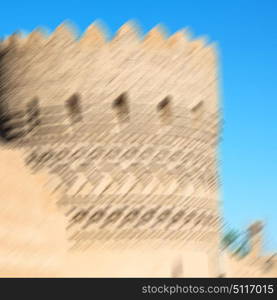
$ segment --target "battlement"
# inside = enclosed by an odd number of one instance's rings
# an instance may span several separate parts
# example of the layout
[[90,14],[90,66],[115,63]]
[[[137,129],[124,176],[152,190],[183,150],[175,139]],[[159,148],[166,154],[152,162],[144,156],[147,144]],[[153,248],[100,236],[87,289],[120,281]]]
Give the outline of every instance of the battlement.
[[[214,51],[214,44],[207,45],[207,41],[204,37],[193,40],[188,29],[183,29],[168,37],[165,32],[162,26],[156,26],[143,37],[139,32],[138,26],[132,22],[128,22],[120,28],[112,39],[108,39],[108,36],[104,29],[97,23],[90,25],[81,37],[78,37],[73,27],[68,23],[64,23],[57,27],[53,34],[47,35],[43,29],[37,29],[27,35],[17,32],[1,41],[0,44],[2,49],[9,48],[15,48],[18,50],[24,50],[28,51],[33,48],[34,49],[41,46],[49,46],[52,48],[56,45],[58,51],[59,46],[63,46],[71,44],[75,44],[80,50],[96,48],[118,46],[119,43],[123,44],[124,43],[128,44],[133,43],[140,47],[147,47],[148,49],[167,49],[171,51],[175,48],[186,48],[186,54],[191,54],[196,51],[200,50],[204,48]],[[55,45],[51,44],[53,41]]]

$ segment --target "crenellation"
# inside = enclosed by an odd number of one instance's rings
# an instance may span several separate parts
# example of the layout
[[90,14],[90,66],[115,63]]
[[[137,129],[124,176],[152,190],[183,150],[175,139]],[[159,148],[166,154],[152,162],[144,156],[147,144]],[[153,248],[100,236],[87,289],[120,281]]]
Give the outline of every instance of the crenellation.
[[126,23],[117,31],[115,35],[110,42],[110,50],[113,52],[114,48],[125,47],[125,51],[131,52],[132,51],[134,47],[138,47],[141,42],[141,39],[138,26],[134,23],[133,22],[130,22]]
[[162,27],[160,26],[156,26],[148,32],[143,41],[142,45],[147,48],[148,52],[150,50],[164,50],[166,46],[166,38],[165,33]]
[[[100,48],[104,46],[106,44],[107,40],[106,36],[102,29],[96,24],[93,24],[89,26],[84,34],[81,38],[79,42],[81,46],[84,46],[87,49],[96,48]],[[83,48],[81,47],[81,48],[82,50]]]
[[182,30],[177,32],[169,37],[167,43],[169,47],[174,49],[176,51],[176,55],[177,57],[182,53],[179,51],[183,51],[182,52],[187,48],[189,43],[191,39],[190,33],[189,33],[188,29],[184,29]]
[[36,29],[27,36],[25,46],[28,49],[35,52],[42,48],[42,47],[46,42],[46,36],[42,29]]

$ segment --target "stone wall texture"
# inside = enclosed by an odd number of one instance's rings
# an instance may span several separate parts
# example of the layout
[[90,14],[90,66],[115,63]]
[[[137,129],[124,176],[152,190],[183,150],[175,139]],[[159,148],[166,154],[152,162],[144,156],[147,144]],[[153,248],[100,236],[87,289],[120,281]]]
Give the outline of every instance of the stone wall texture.
[[[135,265],[134,253],[149,253],[135,264],[146,259],[153,264],[148,268],[155,270],[154,264],[159,264],[164,256],[167,260],[160,272],[141,272],[141,276],[170,275],[174,270],[175,260],[185,260],[185,267],[180,267],[188,277],[197,275],[206,276],[218,274],[217,258],[219,249],[220,215],[217,147],[220,128],[220,108],[218,96],[218,65],[216,47],[202,39],[191,40],[187,31],[181,31],[167,38],[159,27],[153,29],[142,39],[133,23],[128,23],[120,28],[113,39],[107,40],[101,29],[92,24],[78,40],[67,25],[61,25],[49,37],[36,30],[26,37],[14,35],[1,42],[0,69],[0,93],[1,133],[4,142],[23,151],[25,164],[34,173],[43,170],[49,173],[48,190],[60,194],[57,205],[67,218],[67,235],[72,251],[94,251],[96,257],[102,251],[112,251],[113,261],[119,263],[128,259]],[[199,261],[200,268],[193,269],[191,261]],[[120,252],[124,250],[128,252],[124,257]],[[188,252],[187,259],[182,257]]]

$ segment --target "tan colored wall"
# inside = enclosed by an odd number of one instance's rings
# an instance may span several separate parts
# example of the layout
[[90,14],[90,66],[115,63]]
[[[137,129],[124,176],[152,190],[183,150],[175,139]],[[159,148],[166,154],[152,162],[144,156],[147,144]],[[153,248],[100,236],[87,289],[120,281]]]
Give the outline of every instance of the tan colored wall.
[[230,255],[227,252],[224,256],[224,263],[225,277],[257,277],[255,278],[264,277],[272,277],[277,278],[277,267],[276,260],[272,267],[268,269],[266,262],[269,257],[262,256],[256,257],[251,256],[253,255],[248,255],[241,259],[235,256]]
[[[23,40],[14,35],[2,43],[1,78],[6,87],[0,91],[2,113],[11,115],[11,122],[16,123],[13,113],[20,112],[24,115],[17,118],[23,123],[14,130],[26,130],[26,135],[8,144],[22,149],[24,160],[30,171],[36,173],[40,170],[50,174],[47,184],[49,191],[59,194],[58,205],[61,211],[67,215],[67,238],[74,242],[72,237],[81,232],[81,243],[75,244],[74,248],[85,249],[97,257],[100,249],[114,252],[112,261],[122,265],[122,260],[115,253],[123,248],[129,249],[130,267],[122,269],[123,274],[132,274],[136,264],[141,265],[140,274],[167,276],[178,255],[182,253],[184,265],[184,276],[206,276],[217,273],[220,222],[218,196],[217,151],[219,117],[218,106],[217,63],[216,53],[213,45],[205,45],[202,40],[189,40],[186,34],[181,32],[166,38],[155,28],[141,41],[133,27],[125,24],[112,41],[106,42],[100,30],[93,26],[89,28],[82,39],[78,42],[66,26],[60,26],[48,39],[35,32]],[[82,121],[72,125],[64,103],[75,93],[80,94]],[[114,100],[126,91],[129,110],[129,121],[122,123],[112,107]],[[40,124],[32,128],[33,123],[28,121],[27,106],[34,97],[38,97],[40,110]],[[170,119],[165,125],[164,118],[157,110],[159,103],[170,95]],[[103,216],[84,229],[84,225],[100,210],[104,210]],[[144,258],[134,260],[141,246],[146,249]],[[202,111],[195,110],[196,105],[203,102]],[[83,219],[76,222],[76,215],[85,214]],[[164,255],[166,263],[158,267]],[[104,262],[103,273],[110,267]],[[194,261],[198,261],[199,268],[195,266]],[[142,264],[145,259],[147,268]]]
[[269,257],[261,256],[256,257],[256,252],[252,251],[249,255],[242,259],[225,252],[222,256],[216,249],[194,244],[191,251],[186,245],[180,250],[174,245],[163,242],[155,249],[148,246],[147,242],[141,241],[141,245],[134,248],[129,247],[123,242],[120,250],[118,243],[114,249],[108,250],[104,244],[99,244],[88,251],[68,251],[70,244],[65,235],[66,220],[55,204],[58,199],[58,195],[51,195],[45,185],[48,181],[49,175],[42,172],[32,176],[24,164],[22,152],[1,149],[0,154],[0,221],[1,225],[0,238],[0,277],[7,276],[13,277],[17,276],[30,277],[36,276],[99,277],[216,277],[223,273],[225,277],[277,277],[276,260],[272,260],[274,264],[271,268],[266,268]]
[[1,255],[0,267],[0,276],[21,276],[25,277],[40,276],[73,276],[112,277],[192,277],[209,277],[214,270],[213,258],[208,251],[180,251],[172,249],[166,244],[162,245],[154,251],[144,243],[140,248],[130,249],[122,246],[121,250],[114,249],[109,251],[102,248],[94,249],[87,252],[68,252],[69,244],[66,240],[65,229],[66,224],[64,216],[58,211],[55,203],[56,199],[45,187],[48,174],[42,173],[32,175],[24,165],[21,152],[13,150],[5,150],[1,149],[0,161],[1,165],[0,174],[0,189],[1,195],[0,199],[1,211],[0,217],[1,227],[0,237],[1,241],[0,251]]

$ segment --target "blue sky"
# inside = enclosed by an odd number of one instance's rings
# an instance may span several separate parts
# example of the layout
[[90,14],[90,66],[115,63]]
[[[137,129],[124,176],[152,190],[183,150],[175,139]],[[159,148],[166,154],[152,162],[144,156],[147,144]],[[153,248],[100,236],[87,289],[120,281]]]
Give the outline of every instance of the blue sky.
[[221,90],[225,124],[223,134],[223,140],[220,146],[223,208],[227,223],[234,228],[242,229],[250,222],[256,219],[263,219],[267,222],[266,231],[266,250],[277,250],[277,100],[277,1],[235,0],[230,1],[206,0],[136,1],[132,0],[126,1],[84,1],[80,0],[74,1],[1,1],[0,8],[0,38],[10,34],[19,29],[30,31],[40,25],[48,27],[50,31],[65,20],[71,20],[81,32],[92,22],[98,19],[102,20],[112,35],[124,23],[131,18],[138,21],[144,34],[158,23],[163,23],[170,34],[184,27],[190,27],[195,37],[203,35],[208,35],[211,41],[217,41],[220,52],[221,78]]

